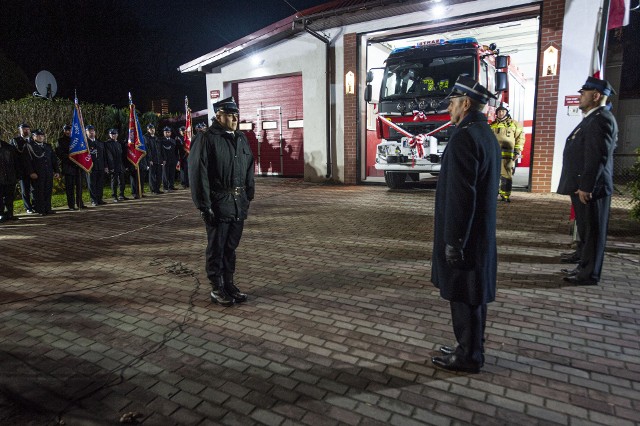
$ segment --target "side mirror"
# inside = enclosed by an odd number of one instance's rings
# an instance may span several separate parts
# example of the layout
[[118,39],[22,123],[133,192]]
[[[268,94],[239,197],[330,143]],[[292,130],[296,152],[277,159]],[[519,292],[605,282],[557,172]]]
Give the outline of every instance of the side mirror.
[[508,72],[498,71],[495,74],[495,92],[503,92],[508,90]]
[[498,69],[503,69],[508,67],[509,63],[509,56],[505,56],[499,55],[495,57],[495,68]]
[[366,83],[371,83],[373,81],[374,77],[373,71],[369,70],[366,75]]
[[367,103],[371,102],[372,96],[372,86],[371,84],[367,84],[364,93],[364,99]]

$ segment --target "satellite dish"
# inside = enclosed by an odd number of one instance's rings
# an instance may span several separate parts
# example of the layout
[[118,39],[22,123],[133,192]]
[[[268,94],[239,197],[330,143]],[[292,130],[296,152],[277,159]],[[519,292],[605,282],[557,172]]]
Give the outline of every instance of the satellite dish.
[[36,75],[35,84],[38,92],[34,92],[34,96],[38,96],[50,99],[54,97],[57,91],[57,83],[53,75],[49,71],[43,70]]

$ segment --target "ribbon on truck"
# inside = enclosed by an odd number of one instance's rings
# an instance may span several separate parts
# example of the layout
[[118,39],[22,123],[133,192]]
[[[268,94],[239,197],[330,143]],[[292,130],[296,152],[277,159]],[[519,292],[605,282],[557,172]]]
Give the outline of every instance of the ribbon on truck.
[[[428,137],[450,126],[452,123],[449,121],[443,125],[427,133],[414,135],[404,129],[391,121],[380,116],[378,116],[380,124],[393,129],[409,139],[409,146],[412,148],[416,148],[418,157],[423,159],[424,153],[424,144]],[[424,112],[422,118],[414,111],[414,122],[419,119],[424,120]],[[415,155],[412,162],[412,168],[415,167]]]

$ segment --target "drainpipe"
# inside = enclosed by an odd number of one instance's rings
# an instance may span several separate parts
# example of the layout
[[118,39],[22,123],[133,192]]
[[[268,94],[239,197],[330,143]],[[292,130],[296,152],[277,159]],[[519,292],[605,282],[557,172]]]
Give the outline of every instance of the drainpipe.
[[326,178],[329,179],[332,177],[332,167],[331,144],[331,128],[330,124],[331,116],[331,106],[330,95],[331,77],[330,48],[330,40],[327,38],[308,28],[306,19],[303,19],[303,27],[305,31],[324,43],[326,47],[325,59],[326,67],[326,103],[325,107],[326,119],[326,141],[327,163],[327,169]]

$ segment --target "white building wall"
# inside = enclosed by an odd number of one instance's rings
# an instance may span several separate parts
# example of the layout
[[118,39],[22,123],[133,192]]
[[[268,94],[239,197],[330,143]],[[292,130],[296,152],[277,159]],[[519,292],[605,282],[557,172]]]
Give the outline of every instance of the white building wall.
[[[305,32],[291,39],[283,41],[259,52],[256,56],[265,61],[259,66],[255,65],[251,56],[226,65],[217,72],[207,74],[207,93],[216,89],[221,91],[221,96],[231,96],[231,82],[290,74],[301,73],[303,78],[304,138],[305,162],[317,171],[317,175],[322,176],[326,173],[325,90],[325,44]],[[552,178],[552,189],[556,189],[561,169],[564,140],[573,127],[580,121],[580,117],[568,117],[563,103],[565,95],[574,94],[590,71],[595,37],[585,37],[584,28],[596,28],[602,0],[567,0],[560,70],[560,87],[557,114],[557,127]],[[335,84],[331,88],[333,153],[333,178],[344,182],[344,52],[343,35],[351,33],[369,33],[377,30],[405,26],[432,21],[434,7],[443,3],[435,3],[426,8],[424,15],[417,13],[392,17],[328,30],[321,32],[332,41],[335,60],[334,68]],[[474,2],[445,6],[443,17],[449,19],[468,14],[484,13],[496,9],[495,0],[479,0]],[[501,0],[499,8],[538,3],[533,0]],[[209,101],[209,116],[213,118],[213,112]],[[357,80],[365,77],[356,75]]]
[[[249,56],[226,65],[213,72],[206,75],[207,95],[212,90],[219,90],[221,98],[231,96],[233,82],[296,74],[302,74],[304,126],[304,147],[305,171],[312,167],[315,171],[309,175],[325,176],[327,167],[325,100],[326,96],[325,75],[326,71],[325,54],[326,45],[322,42],[309,34],[305,33],[293,39],[278,43]],[[208,98],[209,119],[215,116],[211,105],[220,99],[213,100]]]
[[570,133],[582,120],[582,116],[569,116],[564,102],[565,96],[578,94],[577,92],[592,72],[594,52],[596,51],[598,41],[592,30],[585,31],[586,28],[591,29],[599,28],[601,15],[602,0],[579,0],[581,1],[566,0],[560,63],[560,76],[558,94],[558,102],[556,116],[556,131],[551,183],[551,191],[556,192],[562,168],[562,156],[566,139]]

